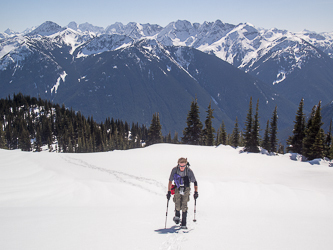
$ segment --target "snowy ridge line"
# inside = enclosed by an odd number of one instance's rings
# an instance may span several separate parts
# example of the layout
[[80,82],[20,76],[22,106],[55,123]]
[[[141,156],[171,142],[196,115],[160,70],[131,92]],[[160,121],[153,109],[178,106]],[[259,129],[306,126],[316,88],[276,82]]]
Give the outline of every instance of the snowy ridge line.
[[[122,172],[108,169],[96,166],[88,163],[82,160],[76,159],[72,157],[62,157],[65,161],[73,165],[98,170],[113,175],[118,181],[137,187],[142,189],[148,192],[152,193],[156,195],[164,195],[165,191],[167,187],[161,183],[155,180],[147,178],[132,175]],[[156,186],[161,192],[156,192],[152,189],[156,190]],[[148,184],[149,187],[145,187],[143,184]],[[132,180],[127,180],[126,177],[132,178],[130,179]],[[139,184],[134,182],[139,182]],[[152,185],[152,188],[148,188],[151,187]]]

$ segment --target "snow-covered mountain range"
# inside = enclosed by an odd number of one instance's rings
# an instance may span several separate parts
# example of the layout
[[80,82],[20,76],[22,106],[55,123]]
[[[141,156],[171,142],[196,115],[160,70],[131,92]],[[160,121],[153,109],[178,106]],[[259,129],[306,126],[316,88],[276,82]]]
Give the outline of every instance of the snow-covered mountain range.
[[[134,41],[140,39],[150,37],[155,39],[165,46],[185,46],[192,47],[204,52],[212,54],[233,65],[248,72],[254,72],[259,76],[258,64],[262,60],[274,59],[280,61],[288,57],[290,64],[286,67],[280,67],[279,72],[271,79],[270,84],[277,84],[281,82],[296,69],[301,68],[309,56],[319,56],[318,48],[333,60],[333,33],[318,33],[307,31],[296,33],[285,30],[257,28],[248,23],[241,23],[237,25],[228,24],[218,20],[214,22],[194,23],[184,20],[169,23],[165,28],[155,24],[142,24],[131,22],[126,25],[118,22],[105,28],[86,23],[78,25],[74,22],[69,23],[66,27],[62,27],[52,22],[48,21],[37,27],[32,30],[28,29],[22,33],[15,32],[8,29],[0,35],[6,42],[1,41],[1,57],[8,52],[17,47],[12,45],[18,41],[22,42],[22,37],[30,38],[35,37],[48,36],[54,38],[57,42],[61,42],[60,36],[63,42],[72,46],[72,52],[79,45],[83,45],[93,37],[98,38],[101,46],[105,46],[105,50],[113,50],[119,47],[110,47],[102,40],[107,39],[107,35],[111,35],[116,34],[128,37]],[[128,44],[128,41],[124,41],[123,44]]]
[[[25,92],[31,95],[37,95],[75,106],[70,100],[81,91],[81,97],[106,87],[108,83],[117,81],[117,86],[125,86],[124,83],[136,81],[148,82],[158,78],[160,75],[166,79],[160,81],[170,82],[169,76],[175,73],[174,69],[179,69],[189,78],[185,80],[180,78],[178,73],[172,76],[188,94],[191,87],[184,87],[184,83],[193,81],[200,85],[222,113],[230,108],[230,113],[226,115],[231,125],[236,117],[242,112],[233,101],[242,90],[245,97],[237,103],[247,109],[249,99],[248,88],[250,84],[254,86],[263,102],[270,105],[268,113],[272,112],[271,105],[279,105],[283,111],[282,104],[292,106],[290,117],[294,115],[301,98],[305,98],[305,108],[308,112],[320,99],[325,104],[332,101],[333,85],[333,33],[317,33],[306,31],[294,33],[285,30],[257,28],[247,22],[236,25],[224,23],[219,20],[214,22],[194,23],[179,20],[164,27],[154,24],[141,24],[133,22],[126,24],[116,23],[104,28],[85,23],[79,25],[73,21],[64,27],[49,21],[35,28],[29,29],[20,34],[10,30],[0,34],[0,85],[3,90],[2,98],[14,92]],[[229,75],[219,67],[226,68],[216,58],[226,62],[239,70]],[[150,101],[148,113],[154,112],[155,101]],[[238,80],[241,71],[247,74],[248,80]],[[91,83],[83,95],[82,82]],[[153,71],[152,62],[156,64],[164,63]],[[130,92],[122,90],[121,99]],[[238,90],[230,88],[238,81]],[[115,98],[115,93],[110,92],[105,95]],[[208,57],[199,54],[193,50],[204,52]],[[120,105],[115,100],[111,100],[112,105]],[[92,108],[88,114],[97,113]],[[226,101],[226,96],[231,97],[232,100]],[[147,112],[147,108],[141,108],[142,112]],[[121,70],[120,64],[127,66]],[[56,99],[56,95],[63,97]],[[102,101],[101,97],[94,97]],[[119,107],[117,115],[121,113]],[[94,109],[99,109],[98,104]],[[82,83],[77,85],[72,83]]]

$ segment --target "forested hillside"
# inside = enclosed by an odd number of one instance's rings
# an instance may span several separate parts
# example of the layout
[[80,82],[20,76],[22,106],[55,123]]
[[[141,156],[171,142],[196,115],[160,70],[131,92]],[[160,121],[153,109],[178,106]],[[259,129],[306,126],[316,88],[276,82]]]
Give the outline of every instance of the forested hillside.
[[59,152],[95,152],[108,151],[116,149],[125,149],[139,147],[141,146],[140,141],[146,139],[148,131],[146,127],[135,124],[130,125],[126,122],[121,121],[108,118],[103,123],[96,123],[92,117],[85,118],[81,113],[66,109],[64,105],[52,104],[51,102],[19,94],[9,98],[0,100],[0,121],[1,125],[0,134],[0,147],[2,148],[40,151],[43,145],[48,145],[51,150],[55,150]]

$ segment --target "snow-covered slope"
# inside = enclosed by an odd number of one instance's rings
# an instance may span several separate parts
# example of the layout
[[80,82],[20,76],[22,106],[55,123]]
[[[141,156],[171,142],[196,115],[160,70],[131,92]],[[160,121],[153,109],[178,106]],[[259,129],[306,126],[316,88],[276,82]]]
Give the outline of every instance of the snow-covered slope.
[[327,53],[332,59],[333,57],[333,32],[329,32],[321,33],[319,34],[314,32],[308,31],[305,30],[305,31],[298,33],[296,33],[297,36],[312,44],[316,47],[320,48],[323,52]]
[[114,34],[112,35],[102,35],[88,41],[80,47],[75,51],[75,56],[78,57],[86,57],[86,56],[99,54],[107,51],[111,51],[126,47],[132,44],[134,40],[130,37],[122,35]]
[[5,39],[0,43],[0,57],[1,59],[0,70],[6,70],[9,65],[10,64],[14,63],[16,68],[20,66],[21,62],[29,55],[32,53],[31,49],[30,49],[28,44],[30,39],[26,37],[19,35],[21,36],[16,36]]
[[[300,249],[304,250],[323,249],[330,249],[333,243],[331,235],[333,228],[333,173],[328,162],[317,160],[306,162],[291,160],[295,155],[268,156],[263,154],[247,154],[227,146],[211,147],[159,144],[141,149],[88,154],[29,153],[18,151],[0,150],[1,163],[0,168],[0,232],[2,236],[0,243],[0,249],[44,249],[100,249],[243,249],[249,250]],[[187,157],[196,176],[199,187],[199,197],[197,201],[196,223],[193,222],[194,210],[194,201],[192,197],[189,203],[188,230],[180,232],[172,221],[174,206],[171,200],[169,204],[166,230],[165,225],[167,200],[165,196],[167,189],[168,177],[178,158]]]

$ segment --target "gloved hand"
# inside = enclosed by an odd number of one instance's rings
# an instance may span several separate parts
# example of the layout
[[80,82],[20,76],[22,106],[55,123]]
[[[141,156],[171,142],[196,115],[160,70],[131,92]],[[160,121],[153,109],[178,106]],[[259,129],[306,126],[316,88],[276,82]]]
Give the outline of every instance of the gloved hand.
[[171,191],[168,191],[167,195],[166,196],[169,201],[171,197]]
[[198,198],[198,192],[196,190],[193,196],[195,200],[196,199]]

